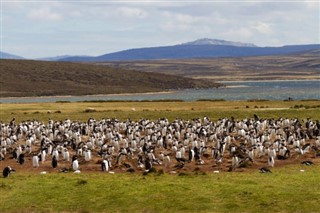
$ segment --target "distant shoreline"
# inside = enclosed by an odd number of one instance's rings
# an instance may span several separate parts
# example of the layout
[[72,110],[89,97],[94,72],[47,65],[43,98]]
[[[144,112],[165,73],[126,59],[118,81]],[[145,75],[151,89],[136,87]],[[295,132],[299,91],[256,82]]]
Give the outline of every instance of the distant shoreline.
[[[127,96],[128,98],[127,100],[134,96],[154,95],[177,94],[176,99],[179,99],[179,92],[186,90],[200,90],[204,88],[192,88],[187,89],[180,89],[155,92],[130,93],[122,93],[102,94],[80,95],[70,95],[36,96],[32,96],[0,97],[0,103],[23,103],[28,102],[33,99],[37,99],[42,101],[47,102],[46,99],[67,99],[65,100],[54,100],[54,102],[59,101],[82,101],[80,100],[70,100],[67,98],[83,99],[95,97],[99,100],[101,99],[98,97],[110,97],[106,100],[113,100],[112,97],[123,97]],[[320,79],[304,80],[254,80],[222,81],[218,83],[224,83],[224,86],[219,88],[210,88],[212,89],[216,89],[217,91],[226,89],[239,88],[239,89],[244,88],[251,87],[251,85],[244,85],[245,83],[252,82],[258,82],[256,83],[266,82],[314,82],[315,84],[320,86]],[[226,99],[223,97],[219,97],[215,99]],[[14,102],[17,100],[22,100],[21,101]],[[173,99],[171,97],[168,99]],[[122,98],[119,99],[122,100]],[[214,99],[216,98],[211,98]]]
[[220,81],[216,81],[219,83],[236,83],[240,82],[238,83],[247,82],[282,82],[297,81],[301,82],[312,81],[319,81],[320,83],[320,79],[283,79],[279,80],[233,80],[235,81],[230,80]]
[[17,99],[17,98],[21,99],[25,99],[42,98],[60,98],[77,97],[93,97],[114,96],[121,96],[140,95],[165,94],[171,94],[176,92],[178,90],[173,90],[175,91],[170,91],[154,92],[136,93],[121,93],[115,94],[117,93],[111,94],[103,94],[85,95],[66,95],[48,96],[30,96],[12,97],[0,97],[0,99]]

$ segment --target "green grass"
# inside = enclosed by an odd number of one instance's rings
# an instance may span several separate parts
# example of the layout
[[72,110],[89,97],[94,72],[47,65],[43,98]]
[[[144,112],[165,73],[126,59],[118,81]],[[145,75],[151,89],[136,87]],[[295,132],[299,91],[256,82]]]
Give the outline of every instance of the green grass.
[[[262,174],[257,171],[246,173],[225,173],[200,175],[190,174],[182,176],[165,174],[161,175],[154,174],[145,176],[136,174],[109,174],[105,173],[75,174],[54,173],[45,175],[35,174],[21,174],[17,173],[5,179],[0,178],[0,199],[1,203],[0,212],[315,212],[319,212],[320,180],[320,171],[319,166],[307,167],[300,165],[292,166],[274,169],[272,174]],[[303,168],[306,172],[299,172]]]
[[[50,118],[56,120],[63,120],[67,118],[74,120],[86,121],[90,116],[96,119],[109,118],[116,118],[122,120],[130,118],[136,120],[143,118],[147,118],[153,120],[165,117],[172,121],[177,118],[186,119],[190,119],[207,116],[214,121],[224,117],[233,117],[237,119],[242,119],[247,117],[251,117],[255,114],[263,118],[276,118],[283,117],[304,119],[309,117],[315,120],[320,119],[320,104],[320,100],[307,101],[309,102],[299,101],[286,102],[284,101],[207,101],[183,102],[179,101],[153,102],[91,102],[69,103],[37,103],[15,104],[0,104],[0,120],[6,122],[10,121],[14,116],[18,121],[37,119],[45,122]],[[303,105],[299,108],[295,107]]]
[[[24,173],[17,172],[8,178],[0,178],[0,212],[161,212],[319,212],[320,182],[320,169],[318,165],[308,167],[301,165],[293,165],[273,169],[273,174],[261,174],[256,170],[243,173],[239,172],[214,174],[210,171],[205,174],[185,173],[184,175],[156,174],[143,175],[139,174],[110,174],[101,172],[76,174],[52,173],[41,175],[32,171]],[[7,122],[16,117],[17,121],[36,119],[46,122],[50,118],[57,120],[68,119],[86,121],[90,116],[96,119],[105,118],[132,119],[136,120],[141,118],[156,119],[163,117],[172,120],[176,118],[189,119],[206,116],[214,120],[224,117],[233,117],[240,119],[247,117],[253,117],[253,113],[263,118],[296,117],[303,119],[310,117],[314,120],[320,119],[320,108],[311,106],[318,106],[320,101],[312,100],[307,102],[295,101],[291,102],[277,101],[213,101],[191,102],[116,102],[54,103],[16,104],[0,104],[0,120]],[[94,108],[94,112],[83,112],[89,108]],[[1,168],[6,167],[5,162],[0,161]],[[294,108],[295,104],[304,107]],[[306,172],[299,172],[302,168]]]

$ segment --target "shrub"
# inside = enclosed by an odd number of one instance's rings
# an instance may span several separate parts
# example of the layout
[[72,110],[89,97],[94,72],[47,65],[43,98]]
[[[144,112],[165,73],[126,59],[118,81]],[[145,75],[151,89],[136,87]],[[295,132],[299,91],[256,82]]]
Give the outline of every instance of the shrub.
[[86,113],[97,112],[97,110],[93,108],[88,108],[83,111]]

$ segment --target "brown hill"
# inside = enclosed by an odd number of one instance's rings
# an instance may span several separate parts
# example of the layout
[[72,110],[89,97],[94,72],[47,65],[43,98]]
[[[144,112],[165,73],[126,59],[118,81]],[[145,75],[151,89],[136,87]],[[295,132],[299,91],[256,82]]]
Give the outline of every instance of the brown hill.
[[272,56],[239,57],[227,58],[213,58],[191,59],[163,60],[135,61],[105,62],[99,63],[101,65],[106,65],[114,67],[137,70],[147,72],[152,72],[177,75],[200,79],[213,79],[217,81],[240,80],[289,80],[296,79],[300,80],[307,79],[320,79],[319,75],[320,71],[319,50],[311,50],[313,51],[302,52],[298,54],[292,54]]
[[69,95],[81,95],[106,94],[155,92],[168,90],[172,89],[216,87],[220,85],[211,81],[203,80],[198,80],[177,76],[155,73],[135,72],[118,68],[112,68],[105,66],[99,66],[87,64],[60,62],[50,62],[23,60],[4,60],[0,60],[1,65],[0,82],[0,97],[27,96],[46,96]]

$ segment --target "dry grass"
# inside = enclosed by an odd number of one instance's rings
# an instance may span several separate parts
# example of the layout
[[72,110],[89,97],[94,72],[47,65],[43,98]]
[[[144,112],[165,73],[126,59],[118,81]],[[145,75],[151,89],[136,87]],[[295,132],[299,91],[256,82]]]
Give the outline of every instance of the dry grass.
[[152,72],[170,74],[185,76],[200,79],[212,79],[216,81],[245,80],[284,80],[303,79],[307,80],[312,79],[320,79],[319,74],[320,67],[319,58],[319,51],[310,51],[302,54],[297,54],[277,56],[260,56],[252,57],[230,58],[193,59],[169,60],[138,61],[122,62],[110,62],[98,63],[101,65],[105,65],[148,72]]

